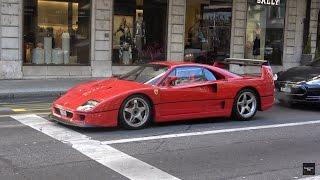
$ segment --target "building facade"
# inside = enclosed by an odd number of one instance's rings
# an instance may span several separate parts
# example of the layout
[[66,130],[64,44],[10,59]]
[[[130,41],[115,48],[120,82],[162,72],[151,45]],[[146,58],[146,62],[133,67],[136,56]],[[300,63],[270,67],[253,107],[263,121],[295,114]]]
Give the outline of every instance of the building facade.
[[201,63],[212,63],[212,60],[219,60],[228,57],[269,60],[275,72],[283,70],[300,65],[301,56],[307,46],[310,46],[311,53],[314,57],[319,46],[319,20],[320,0],[49,0],[1,0],[0,58],[0,79],[58,78],[105,77],[128,72],[137,65],[157,60],[188,61],[193,61]]

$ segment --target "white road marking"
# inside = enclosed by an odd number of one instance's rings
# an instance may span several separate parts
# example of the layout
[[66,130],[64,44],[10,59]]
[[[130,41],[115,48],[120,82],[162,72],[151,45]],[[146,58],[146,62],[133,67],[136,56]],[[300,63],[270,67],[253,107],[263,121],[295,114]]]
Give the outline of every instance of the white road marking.
[[[15,115],[13,114],[8,114],[6,115],[0,115],[0,118],[6,117],[10,117]],[[36,115],[48,115],[51,113],[45,112],[43,113],[36,113]],[[34,115],[30,113],[24,113],[22,114],[15,114],[18,115]]]
[[23,124],[24,124],[53,138],[70,145],[70,146],[88,157],[113,170],[129,179],[136,180],[151,180],[155,179],[174,180],[179,180],[179,179],[161,170],[146,163],[124,153],[108,145],[104,145],[99,141],[93,140],[89,137],[60,125],[49,121],[36,115],[15,115],[17,116],[10,116]]
[[25,126],[21,124],[18,125],[0,125],[0,129],[4,129],[15,128],[20,128]]
[[302,178],[299,180],[320,180],[320,176],[311,176],[306,178]]
[[240,128],[227,129],[215,130],[207,131],[195,132],[185,133],[171,134],[155,136],[151,136],[134,138],[123,139],[115,140],[111,140],[102,142],[102,144],[108,145],[113,144],[117,144],[135,142],[146,141],[163,139],[167,139],[183,137],[198,136],[209,135],[223,133],[236,132],[253,130],[266,129],[276,128],[289,127],[306,125],[319,124],[320,124],[320,120],[316,120],[314,121],[309,121],[292,123],[278,124],[260,126],[256,126]]
[[17,112],[26,112],[27,110],[23,108],[18,108],[20,109],[12,109],[12,111]]

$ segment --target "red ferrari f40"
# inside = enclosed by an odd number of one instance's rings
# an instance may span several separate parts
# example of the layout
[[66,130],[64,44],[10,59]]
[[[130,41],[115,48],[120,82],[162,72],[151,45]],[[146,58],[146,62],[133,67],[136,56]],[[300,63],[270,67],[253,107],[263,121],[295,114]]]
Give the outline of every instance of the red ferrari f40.
[[212,117],[230,117],[236,120],[249,120],[253,118],[257,111],[263,111],[269,109],[274,104],[274,84],[272,70],[265,61],[235,60],[230,59],[228,63],[232,64],[245,65],[252,64],[261,66],[261,72],[258,76],[250,75],[238,75],[221,68],[213,66],[193,63],[173,62],[157,62],[139,66],[134,70],[120,77],[93,81],[76,86],[55,101],[52,106],[52,110],[51,119],[69,125],[84,127],[113,127],[119,125],[129,129],[140,129],[152,122],[164,122]]

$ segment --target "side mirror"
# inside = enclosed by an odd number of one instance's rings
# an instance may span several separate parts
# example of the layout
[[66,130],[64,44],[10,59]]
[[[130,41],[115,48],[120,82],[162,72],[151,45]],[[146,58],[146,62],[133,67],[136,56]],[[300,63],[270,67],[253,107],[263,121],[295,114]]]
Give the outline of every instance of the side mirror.
[[167,77],[167,79],[165,81],[164,85],[167,87],[173,86],[175,83],[174,83],[178,78],[175,76],[173,76],[169,77],[171,76]]

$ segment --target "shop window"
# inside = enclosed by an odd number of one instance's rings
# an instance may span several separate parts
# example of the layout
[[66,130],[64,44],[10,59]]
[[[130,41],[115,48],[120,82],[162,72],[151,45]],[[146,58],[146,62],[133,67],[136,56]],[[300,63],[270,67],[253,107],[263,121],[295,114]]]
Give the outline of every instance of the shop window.
[[24,64],[39,65],[88,65],[90,61],[90,18],[91,4],[90,0],[24,0],[24,30],[23,28],[24,41],[23,45],[24,49]]
[[286,5],[286,0],[281,0],[280,4],[268,5],[262,4],[258,4],[256,0],[248,0],[247,23],[246,35],[245,58],[251,59],[255,59],[268,60],[273,65],[282,65],[282,61],[284,41],[285,13]]
[[114,65],[134,65],[147,63],[153,61],[158,61],[165,60],[166,56],[167,33],[167,0],[114,0],[113,33],[113,49],[112,53],[113,55],[112,60]]
[[200,63],[209,64],[213,64],[214,61],[222,60],[229,57],[230,51],[231,32],[232,16],[232,0],[201,0],[197,1],[193,0],[186,0],[187,4],[185,38],[185,61],[190,61]]

